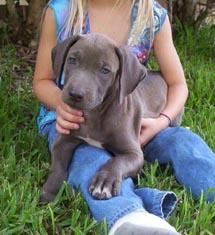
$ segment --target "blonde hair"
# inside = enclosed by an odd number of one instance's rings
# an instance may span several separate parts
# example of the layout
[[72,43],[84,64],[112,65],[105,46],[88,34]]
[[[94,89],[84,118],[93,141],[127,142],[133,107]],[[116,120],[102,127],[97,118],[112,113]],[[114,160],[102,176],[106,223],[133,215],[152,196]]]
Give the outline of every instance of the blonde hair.
[[[128,44],[136,44],[138,41],[141,34],[147,29],[149,29],[149,34],[150,40],[152,40],[154,35],[154,21],[153,4],[153,0],[140,0],[136,3],[138,3],[138,7],[137,16],[133,26]],[[82,30],[84,25],[84,21],[87,11],[87,0],[70,0],[69,14],[67,20],[66,20],[64,25],[60,31],[60,35],[63,31],[66,37],[69,37],[71,35],[78,34],[82,34]],[[116,0],[114,7],[120,6],[122,4],[124,0]],[[133,0],[133,2],[131,8],[132,10],[132,8],[136,2],[137,1]]]

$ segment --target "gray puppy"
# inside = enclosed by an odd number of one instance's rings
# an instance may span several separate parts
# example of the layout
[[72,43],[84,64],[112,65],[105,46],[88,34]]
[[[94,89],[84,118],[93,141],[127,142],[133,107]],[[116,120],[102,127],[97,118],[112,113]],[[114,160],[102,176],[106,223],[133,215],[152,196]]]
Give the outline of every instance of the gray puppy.
[[[52,54],[53,69],[55,73],[56,77],[60,77],[64,71],[65,77],[65,84],[62,93],[62,97],[63,101],[72,107],[79,110],[83,110],[86,122],[80,125],[80,130],[72,130],[70,135],[66,135],[60,134],[53,148],[51,172],[46,183],[43,185],[43,194],[41,200],[44,202],[52,201],[58,192],[61,185],[68,178],[68,167],[71,160],[74,149],[81,143],[86,142],[95,146],[104,148],[113,153],[113,157],[102,167],[92,180],[89,190],[96,199],[107,199],[120,194],[121,184],[123,178],[130,177],[135,177],[139,171],[143,166],[144,160],[143,153],[139,141],[139,136],[141,128],[141,118],[146,117],[157,118],[165,106],[167,95],[167,85],[159,73],[147,73],[145,68],[132,53],[125,47],[117,47],[111,40],[104,36],[99,34],[91,34],[84,36],[74,36],[65,41],[54,48]],[[174,124],[180,124],[180,115],[174,122]]]

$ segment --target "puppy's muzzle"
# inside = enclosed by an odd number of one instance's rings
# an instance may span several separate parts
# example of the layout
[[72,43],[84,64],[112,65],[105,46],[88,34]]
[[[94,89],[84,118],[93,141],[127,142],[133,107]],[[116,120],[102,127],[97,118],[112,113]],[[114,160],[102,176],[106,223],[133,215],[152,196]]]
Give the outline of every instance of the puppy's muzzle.
[[70,91],[69,90],[69,95],[71,100],[74,102],[79,102],[83,101],[85,95],[84,92],[79,90],[80,91],[73,89]]

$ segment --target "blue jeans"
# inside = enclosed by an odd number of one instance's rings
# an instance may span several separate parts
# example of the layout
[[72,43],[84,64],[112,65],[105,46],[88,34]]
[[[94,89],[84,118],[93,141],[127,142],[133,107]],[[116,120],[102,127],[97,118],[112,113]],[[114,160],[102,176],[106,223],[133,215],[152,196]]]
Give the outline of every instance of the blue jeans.
[[[135,210],[145,210],[162,218],[166,218],[170,215],[174,208],[177,200],[174,193],[162,191],[155,189],[145,188],[135,189],[132,179],[128,178],[123,181],[121,195],[108,200],[95,200],[90,194],[88,190],[90,182],[96,173],[108,160],[111,156],[107,151],[87,145],[81,145],[76,150],[69,168],[69,173],[68,182],[75,189],[79,188],[88,204],[95,219],[98,221],[106,220],[109,228],[121,217]],[[173,166],[177,180],[186,187],[191,190],[194,196],[199,197],[203,191],[207,193],[209,188],[215,189],[215,155],[201,138],[185,128],[177,127],[172,127],[162,131],[144,148],[146,160],[151,162],[157,159],[159,163],[164,164],[170,163]],[[50,149],[57,136],[54,123],[49,132],[48,140]],[[215,199],[215,191],[207,195],[207,200],[211,201]]]

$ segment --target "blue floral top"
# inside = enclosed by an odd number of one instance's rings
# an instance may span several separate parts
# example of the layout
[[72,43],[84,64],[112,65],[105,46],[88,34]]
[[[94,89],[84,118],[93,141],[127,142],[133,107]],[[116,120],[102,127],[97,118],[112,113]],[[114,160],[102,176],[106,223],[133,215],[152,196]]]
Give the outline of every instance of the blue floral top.
[[[131,30],[131,34],[128,40],[128,44],[133,52],[137,57],[141,63],[146,64],[148,60],[152,46],[153,42],[154,41],[149,39],[149,29],[145,29],[140,35],[138,39],[134,42],[132,42],[132,28]],[[59,42],[65,41],[66,37],[62,28],[67,18],[69,12],[70,0],[53,0],[49,3],[48,7],[52,9],[54,13],[56,22],[56,35],[58,38]],[[43,135],[47,135],[49,132],[51,124],[56,120],[56,113],[47,109],[46,107],[42,105],[40,111],[37,121],[40,133]],[[161,29],[167,16],[167,11],[162,7],[154,0],[154,15],[155,19],[154,35],[156,35]],[[134,27],[138,9],[138,0],[136,0],[132,10],[131,19],[131,28]],[[85,23],[83,30],[83,34],[90,33],[90,25],[89,18],[90,17],[86,16]],[[63,80],[61,77],[61,85],[63,85]]]

